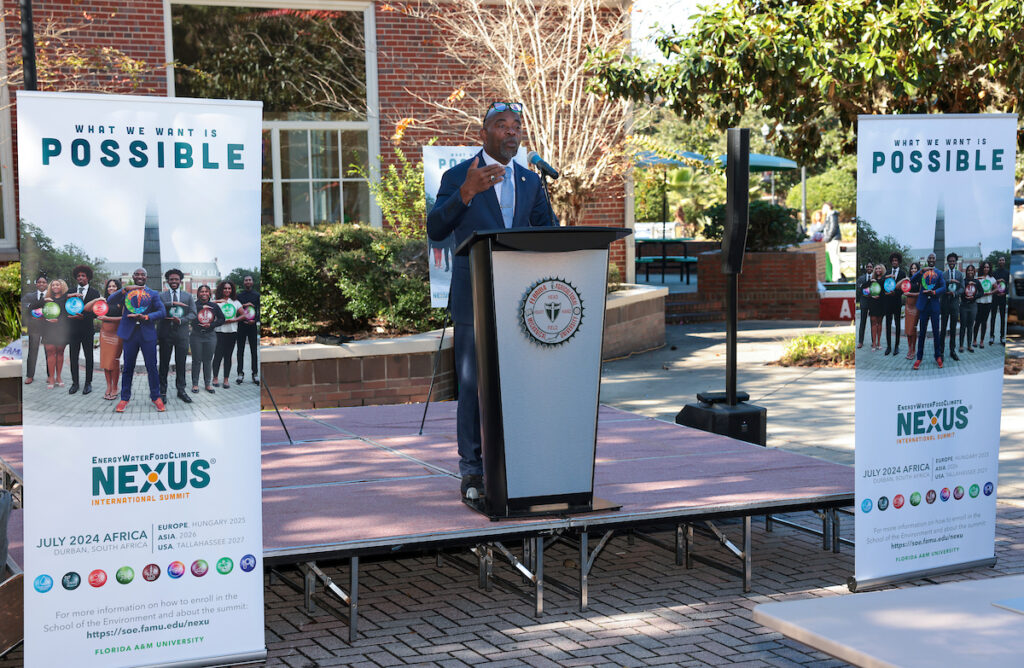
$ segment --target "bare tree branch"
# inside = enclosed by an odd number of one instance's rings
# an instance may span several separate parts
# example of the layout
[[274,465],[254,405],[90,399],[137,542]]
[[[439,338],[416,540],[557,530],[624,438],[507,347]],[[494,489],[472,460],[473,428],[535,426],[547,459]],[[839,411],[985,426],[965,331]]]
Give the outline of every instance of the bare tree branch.
[[624,101],[609,101],[587,91],[586,61],[589,48],[608,49],[620,45],[628,35],[629,15],[626,7],[610,7],[600,0],[503,0],[492,4],[476,0],[451,0],[404,7],[404,12],[432,22],[444,38],[444,54],[469,74],[446,99],[430,99],[408,90],[410,96],[421,101],[431,112],[415,121],[417,126],[450,135],[456,127],[471,136],[479,126],[482,111],[495,99],[524,103],[525,144],[559,167],[562,177],[552,185],[552,201],[563,223],[579,224],[585,205],[599,189],[622,176],[631,107]]

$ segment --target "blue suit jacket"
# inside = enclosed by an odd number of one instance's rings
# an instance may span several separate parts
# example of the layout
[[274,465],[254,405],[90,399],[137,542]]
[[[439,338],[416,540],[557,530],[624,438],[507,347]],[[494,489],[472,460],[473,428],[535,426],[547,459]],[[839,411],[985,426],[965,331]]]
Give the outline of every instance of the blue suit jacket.
[[[464,204],[459,191],[474,160],[478,158],[483,166],[483,151],[447,171],[443,174],[434,206],[427,216],[428,237],[440,242],[454,232],[456,248],[475,231],[505,229],[495,188],[490,188],[476,195],[468,205]],[[513,162],[513,177],[515,181],[515,205],[512,228],[551,226],[556,224],[538,175]],[[469,259],[465,256],[455,256],[452,267],[450,299],[450,309],[453,321],[461,325],[473,325],[473,311]]]
[[[150,304],[145,313],[149,320],[138,321],[127,317],[130,312],[125,308],[124,314],[119,323],[117,334],[120,339],[127,340],[138,330],[141,334],[143,342],[153,342],[157,341],[156,321],[165,317],[166,311],[160,293],[149,288],[145,287],[151,298]],[[124,304],[125,294],[124,290],[118,290],[107,298],[106,302],[110,305]]]
[[[946,283],[943,271],[935,267],[934,269],[937,275],[936,285],[934,290],[935,294],[931,295],[925,294],[923,286],[917,299],[916,306],[917,310],[923,310],[932,299],[939,300],[946,291]],[[928,269],[926,268],[916,273],[911,278],[911,282],[917,279]]]

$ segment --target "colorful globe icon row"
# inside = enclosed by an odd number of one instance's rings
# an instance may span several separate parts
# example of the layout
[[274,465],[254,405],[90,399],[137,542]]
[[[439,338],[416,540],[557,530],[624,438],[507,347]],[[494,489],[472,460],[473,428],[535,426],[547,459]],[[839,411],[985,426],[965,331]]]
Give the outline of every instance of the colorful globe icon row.
[[921,504],[922,500],[927,504],[933,504],[938,498],[942,502],[948,501],[951,497],[955,500],[962,500],[966,494],[971,498],[976,498],[981,494],[991,496],[994,492],[994,483],[987,482],[982,486],[973,483],[966,489],[960,485],[955,486],[952,490],[943,487],[938,493],[934,490],[929,490],[923,495],[916,491],[910,494],[909,499],[902,494],[895,495],[891,500],[886,496],[880,496],[875,503],[870,499],[863,499],[861,507],[862,513],[868,513],[877,508],[878,511],[885,511],[891,506],[896,509],[900,509],[909,501],[910,505],[915,507]]
[[[88,575],[86,580],[92,588],[102,588],[108,581],[108,573],[101,569],[94,569]],[[65,590],[72,591],[79,588],[82,583],[82,575],[73,571],[65,574],[61,579],[61,585]],[[130,584],[136,577],[135,570],[130,566],[121,566],[113,575],[119,584]],[[151,563],[143,567],[140,575],[144,581],[153,582],[159,579],[162,573],[160,566],[155,563]],[[36,577],[33,584],[36,591],[42,593],[50,591],[54,585],[54,578],[46,573]],[[166,567],[166,575],[171,579],[179,579],[186,573],[186,564],[180,561],[173,561]],[[209,572],[210,566],[206,560],[198,559],[191,563],[189,570],[194,577],[203,577]],[[215,564],[216,571],[223,576],[234,571],[234,561],[229,557],[221,557]],[[239,569],[247,573],[253,571],[256,566],[256,558],[250,554],[246,554],[238,562]]]

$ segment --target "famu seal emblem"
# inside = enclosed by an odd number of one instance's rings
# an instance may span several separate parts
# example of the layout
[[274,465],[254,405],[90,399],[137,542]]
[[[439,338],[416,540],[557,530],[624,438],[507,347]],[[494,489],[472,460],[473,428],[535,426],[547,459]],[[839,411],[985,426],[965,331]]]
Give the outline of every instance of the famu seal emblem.
[[520,324],[525,334],[531,341],[546,346],[563,344],[574,336],[579,329],[583,316],[583,301],[578,290],[566,280],[558,278],[546,278],[532,285],[525,293],[519,306]]

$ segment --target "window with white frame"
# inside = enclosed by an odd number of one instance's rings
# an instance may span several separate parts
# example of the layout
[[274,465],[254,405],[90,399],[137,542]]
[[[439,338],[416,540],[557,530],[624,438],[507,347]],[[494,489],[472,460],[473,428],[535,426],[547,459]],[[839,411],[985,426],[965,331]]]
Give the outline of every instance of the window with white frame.
[[264,226],[342,222],[380,224],[380,210],[371,204],[366,178],[371,167],[376,169],[379,150],[378,120],[369,110],[376,108],[375,41],[372,3],[273,0],[216,0],[212,3],[201,1],[172,5],[170,18],[173,47],[173,85],[176,96],[263,100],[264,106],[262,196],[262,222]]

